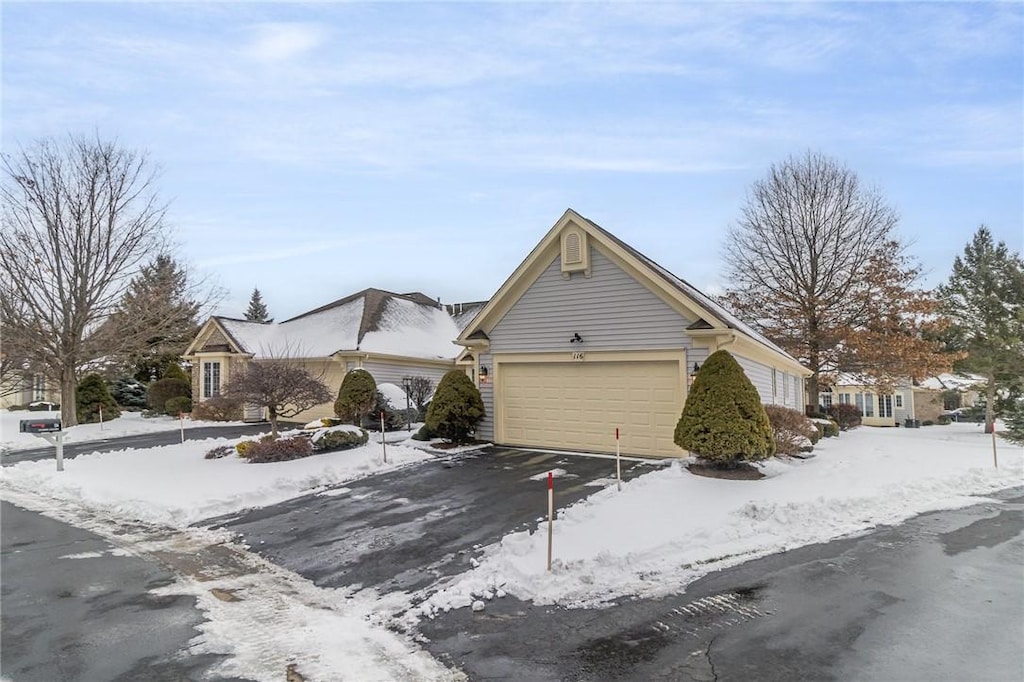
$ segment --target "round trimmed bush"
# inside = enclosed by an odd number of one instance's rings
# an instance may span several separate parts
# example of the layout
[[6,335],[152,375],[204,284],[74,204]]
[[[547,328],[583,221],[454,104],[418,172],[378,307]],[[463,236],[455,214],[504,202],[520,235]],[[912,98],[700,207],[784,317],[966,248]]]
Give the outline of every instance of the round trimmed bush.
[[366,430],[353,431],[345,429],[323,431],[313,435],[312,441],[313,449],[317,452],[323,452],[350,449],[364,445],[368,442],[369,435]]
[[175,397],[191,397],[191,383],[183,379],[169,378],[154,381],[147,389],[147,403],[150,409],[158,413],[167,414],[167,401]]
[[175,416],[185,413],[186,414],[192,412],[192,401],[190,396],[177,396],[167,400],[165,404],[165,409],[168,414]]
[[454,443],[468,442],[478,425],[485,415],[485,410],[479,391],[463,370],[455,369],[446,373],[439,383],[426,415],[425,425],[428,431]]
[[76,405],[77,419],[80,424],[100,422],[100,412],[102,409],[102,420],[107,421],[119,417],[120,413],[116,402],[112,396],[106,383],[99,374],[92,373],[85,376],[78,385],[76,395]]
[[729,351],[721,350],[710,355],[697,373],[674,434],[676,444],[713,464],[725,467],[734,467],[742,462],[761,460],[772,456],[776,452],[773,432],[757,391]]
[[376,382],[370,373],[362,369],[353,369],[346,374],[342,382],[337,399],[334,405],[335,414],[347,422],[360,427],[364,419],[373,407],[377,399],[377,393]]

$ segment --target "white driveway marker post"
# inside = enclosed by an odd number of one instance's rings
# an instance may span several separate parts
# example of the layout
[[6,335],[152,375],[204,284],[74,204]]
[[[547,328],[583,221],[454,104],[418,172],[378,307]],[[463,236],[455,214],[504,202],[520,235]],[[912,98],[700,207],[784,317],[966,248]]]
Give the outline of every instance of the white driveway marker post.
[[383,460],[386,465],[386,452],[385,429],[385,414],[382,410],[380,414],[382,440]]
[[181,443],[184,443],[185,441],[184,429],[183,412],[179,412],[180,429],[181,439]]
[[553,471],[548,471],[548,534],[547,557],[547,571],[550,572],[552,564],[552,549],[553,527]]
[[616,466],[617,486],[617,490],[621,492],[621,473],[620,450],[619,429],[617,426],[615,431],[616,445]]
[[103,415],[102,406],[98,406],[100,431],[104,430],[103,421]]
[[57,471],[61,472],[64,471],[63,458],[63,432],[56,432],[55,437],[56,457]]
[[992,443],[993,459],[995,468],[998,468],[997,449],[995,426],[993,422],[993,428],[991,433],[992,439]]

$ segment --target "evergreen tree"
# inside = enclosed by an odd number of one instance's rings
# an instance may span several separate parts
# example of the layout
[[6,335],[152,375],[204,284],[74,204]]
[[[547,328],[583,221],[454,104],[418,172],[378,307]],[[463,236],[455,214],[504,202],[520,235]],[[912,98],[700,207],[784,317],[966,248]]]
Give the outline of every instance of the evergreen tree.
[[719,350],[708,357],[697,373],[675,430],[674,443],[710,462],[732,468],[741,462],[765,459],[775,454],[775,442],[771,425],[756,389],[737,362],[728,351]]
[[269,312],[262,298],[262,296],[258,288],[254,288],[249,303],[248,308],[244,314],[244,318],[249,321],[264,323],[270,321],[269,316]]
[[984,375],[987,380],[985,403],[986,432],[993,430],[998,393],[1016,388],[1024,372],[1024,260],[1008,248],[1004,242],[995,243],[990,230],[982,224],[962,254],[955,258],[950,279],[939,289],[943,312],[951,322],[946,336],[950,346],[966,355],[957,363],[957,369]]
[[104,327],[98,341],[117,347],[116,338],[135,338],[137,342],[118,349],[115,356],[137,380],[145,383],[162,378],[164,369],[184,352],[198,330],[197,318],[201,305],[193,296],[195,292],[187,271],[170,256],[158,255],[154,260],[142,267],[139,273],[131,282],[111,320]]
[[449,370],[442,378],[438,385],[427,411],[425,422],[426,427],[429,431],[455,443],[467,442],[479,423],[485,415],[485,409],[479,391],[463,370]]
[[370,373],[362,369],[353,369],[346,374],[342,382],[337,399],[334,405],[335,414],[344,420],[358,426],[362,425],[363,420],[375,404],[377,396],[377,389],[376,382]]
[[79,424],[99,422],[102,410],[102,420],[107,421],[119,417],[120,413],[116,402],[112,396],[106,383],[99,374],[92,373],[85,376],[78,385],[76,393],[76,412]]

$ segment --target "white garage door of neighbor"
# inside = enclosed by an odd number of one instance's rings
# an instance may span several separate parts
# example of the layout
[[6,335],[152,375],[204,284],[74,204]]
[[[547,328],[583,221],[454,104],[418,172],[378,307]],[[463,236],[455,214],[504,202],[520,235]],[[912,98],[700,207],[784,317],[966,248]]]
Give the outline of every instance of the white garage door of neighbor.
[[499,377],[501,395],[499,405],[503,415],[503,444],[572,449],[599,452],[615,452],[615,427],[620,428],[621,450],[623,454],[647,456],[677,456],[683,453],[673,442],[674,429],[682,410],[682,393],[678,361],[634,361],[630,362],[590,362],[526,364],[510,363],[501,365]]

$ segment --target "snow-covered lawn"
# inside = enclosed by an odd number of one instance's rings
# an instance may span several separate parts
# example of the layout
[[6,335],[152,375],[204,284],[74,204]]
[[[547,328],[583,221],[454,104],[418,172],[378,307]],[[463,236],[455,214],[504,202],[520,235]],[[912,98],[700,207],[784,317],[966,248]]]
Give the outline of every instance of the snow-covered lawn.
[[514,532],[492,547],[474,570],[452,579],[449,585],[422,604],[421,614],[465,606],[499,589],[533,602],[583,606],[604,604],[626,595],[655,597],[682,591],[685,586],[708,572],[775,552],[861,532],[881,524],[892,524],[927,511],[971,505],[980,501],[974,496],[1024,484],[1023,449],[998,439],[999,469],[993,467],[992,440],[977,424],[956,424],[915,429],[883,429],[863,427],[819,443],[813,460],[772,460],[762,467],[767,477],[757,481],[726,480],[697,477],[678,464],[625,483],[620,493],[612,485],[561,513],[554,526],[554,571],[546,573],[546,524],[539,524],[538,532]]
[[[204,426],[224,426],[239,425],[243,422],[214,422],[194,421],[188,418],[182,421],[168,416],[145,418],[139,412],[125,412],[119,417],[101,424],[84,424],[64,429],[64,443],[80,443],[141,434],[179,430],[183,424],[186,429]],[[15,451],[49,446],[46,441],[31,434],[20,433],[20,421],[24,419],[49,418],[60,418],[60,412],[39,411],[37,412],[0,410],[0,451]]]

